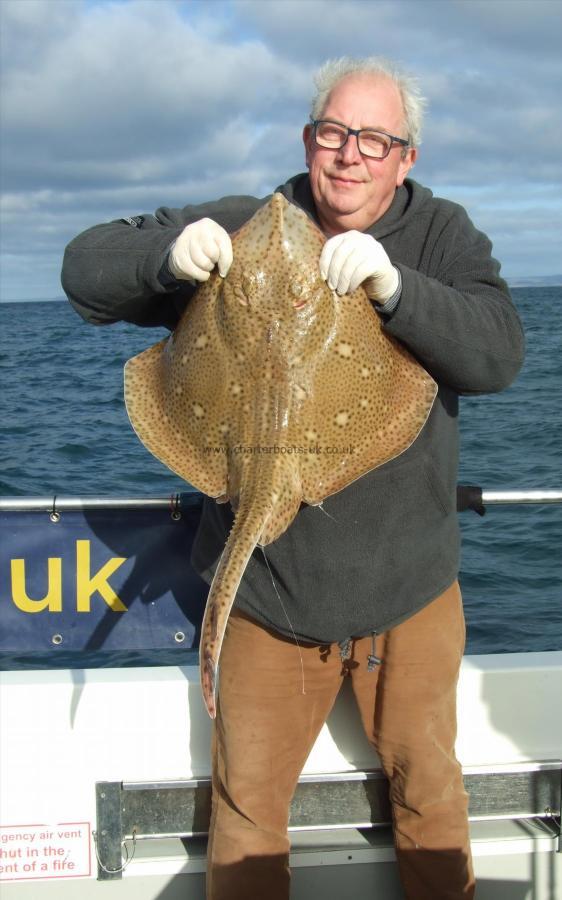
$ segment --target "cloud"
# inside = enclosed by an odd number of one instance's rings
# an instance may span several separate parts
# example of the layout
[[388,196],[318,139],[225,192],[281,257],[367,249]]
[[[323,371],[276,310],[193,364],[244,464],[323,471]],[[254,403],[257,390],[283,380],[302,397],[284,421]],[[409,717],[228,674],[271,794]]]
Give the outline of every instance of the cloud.
[[[253,24],[257,34],[279,53],[300,59],[307,50],[319,64],[327,55],[389,55],[419,77],[430,103],[422,151],[423,169],[435,181],[495,179],[503,175],[506,181],[516,176],[530,183],[562,179],[559,148],[562,135],[562,118],[559,113],[561,81],[558,35],[562,29],[562,4],[538,0],[511,2],[413,2],[380,0],[375,5],[358,0],[334,5],[330,0],[311,0],[303,5],[297,0],[287,0],[282,4],[239,0],[237,7]],[[294,29],[297,7],[300,28]]]
[[[413,175],[436,191],[465,203],[479,225],[488,229],[514,274],[529,274],[520,265],[545,266],[544,272],[559,270],[560,206],[551,198],[560,185],[559,147],[562,136],[558,39],[562,5],[538,0],[447,2],[333,0],[294,0],[189,2],[168,0],[1,0],[2,36],[2,252],[2,297],[29,296],[31,276],[35,296],[59,294],[58,269],[66,241],[90,224],[167,205],[177,206],[233,193],[265,194],[304,166],[299,133],[308,115],[313,69],[329,55],[385,53],[419,75],[430,102],[420,159]],[[523,232],[536,253],[521,254],[517,236]]]
[[[180,16],[175,4],[163,2],[115,3],[83,8],[83,15],[48,44],[53,35],[48,21],[39,23],[46,28],[44,51],[24,69],[19,61],[8,67],[4,83],[3,114],[7,135],[12,147],[41,139],[47,152],[46,166],[49,177],[57,164],[72,180],[74,169],[66,164],[77,158],[83,161],[102,159],[108,164],[141,157],[165,156],[179,147],[201,158],[216,152],[237,120],[239,136],[256,126],[281,92],[288,104],[299,95],[299,71],[283,67],[262,42],[216,45]],[[34,149],[28,145],[27,162]],[[214,144],[219,126],[218,145]],[[41,165],[35,177],[41,177]],[[21,177],[21,166],[15,173]]]

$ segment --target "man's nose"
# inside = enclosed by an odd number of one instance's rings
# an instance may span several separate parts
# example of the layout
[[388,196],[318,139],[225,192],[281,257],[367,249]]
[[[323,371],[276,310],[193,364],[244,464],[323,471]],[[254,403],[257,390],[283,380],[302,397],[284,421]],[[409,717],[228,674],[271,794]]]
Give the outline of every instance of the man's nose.
[[339,149],[338,156],[341,162],[345,164],[353,164],[361,161],[361,154],[358,147],[358,136],[349,134],[346,143]]

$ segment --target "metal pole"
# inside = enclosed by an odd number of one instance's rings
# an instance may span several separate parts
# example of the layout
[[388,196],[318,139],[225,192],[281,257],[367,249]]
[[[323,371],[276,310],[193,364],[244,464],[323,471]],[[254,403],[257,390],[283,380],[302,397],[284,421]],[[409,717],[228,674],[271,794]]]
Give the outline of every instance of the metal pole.
[[509,490],[499,491],[490,491],[485,490],[481,493],[484,505],[514,504],[541,504],[562,503],[562,491],[558,490],[541,490],[513,491]]
[[[56,506],[56,510],[119,509],[167,509],[181,497],[186,505],[196,502],[199,495],[197,491],[187,492],[183,495],[173,494],[167,497],[147,498],[91,497],[30,497],[0,498],[0,511],[42,511],[49,512]],[[482,500],[485,505],[519,504],[536,505],[562,503],[562,490],[538,490],[482,490]]]
[[[176,502],[177,493],[167,497],[147,498],[86,497],[46,497],[34,498],[30,497],[10,498],[0,498],[0,511],[41,511],[50,512],[54,505],[57,510],[119,509],[166,509]],[[195,491],[193,497],[199,496]]]

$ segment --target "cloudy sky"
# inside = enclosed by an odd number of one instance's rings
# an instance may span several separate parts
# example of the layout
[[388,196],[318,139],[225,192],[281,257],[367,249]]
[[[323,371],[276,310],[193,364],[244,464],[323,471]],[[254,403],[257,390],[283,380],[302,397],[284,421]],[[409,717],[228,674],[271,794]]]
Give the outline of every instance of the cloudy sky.
[[78,232],[101,221],[241,192],[262,196],[304,167],[300,133],[307,118],[313,71],[327,56],[380,54],[388,55],[419,76],[430,104],[415,178],[435,191],[465,205],[476,224],[488,233],[508,278],[562,273],[562,66],[560,62],[561,0],[247,0],[0,0],[2,51],[0,165],[2,180],[0,299],[40,299],[60,295],[59,271],[64,245]]

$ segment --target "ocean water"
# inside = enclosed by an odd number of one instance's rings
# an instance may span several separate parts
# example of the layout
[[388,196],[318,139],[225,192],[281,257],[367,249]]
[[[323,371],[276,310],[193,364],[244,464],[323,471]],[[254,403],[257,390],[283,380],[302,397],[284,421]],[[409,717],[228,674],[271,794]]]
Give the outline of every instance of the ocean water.
[[[130,427],[123,404],[123,365],[128,359],[165,335],[165,330],[144,330],[124,323],[96,328],[83,323],[66,302],[1,303],[0,308],[0,404],[2,426],[0,432],[0,496],[128,496],[132,497],[167,496],[187,487],[143,448]],[[460,515],[463,538],[462,584],[467,621],[467,653],[484,653],[562,649],[562,505],[491,507],[483,519],[469,511]],[[525,367],[513,386],[499,395],[463,399],[461,411],[461,464],[459,482],[481,485],[484,489],[562,489],[562,287],[513,289],[513,296],[524,323],[528,346]]]

